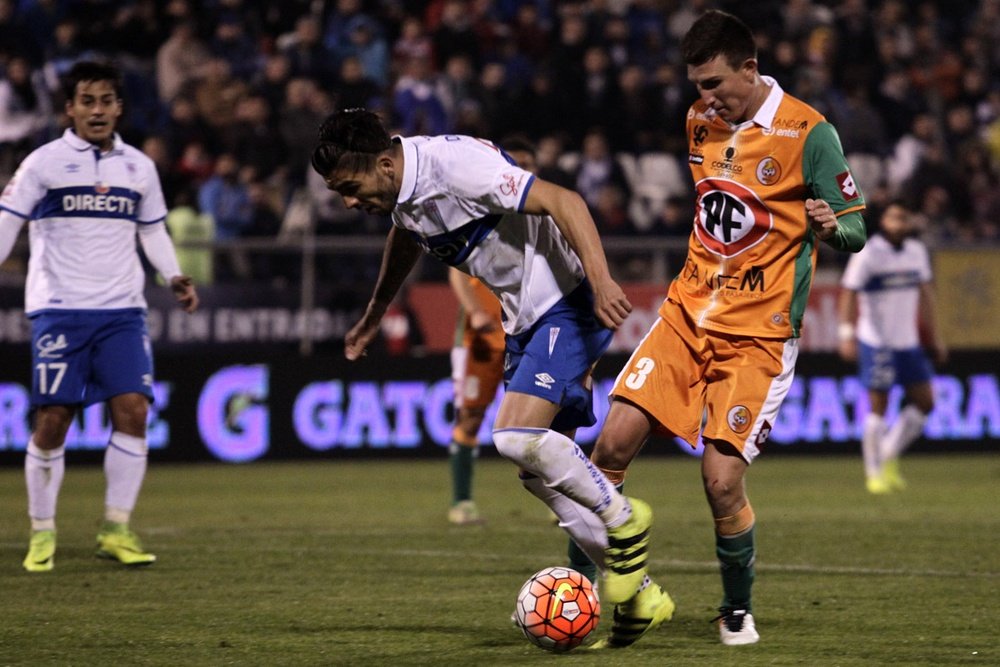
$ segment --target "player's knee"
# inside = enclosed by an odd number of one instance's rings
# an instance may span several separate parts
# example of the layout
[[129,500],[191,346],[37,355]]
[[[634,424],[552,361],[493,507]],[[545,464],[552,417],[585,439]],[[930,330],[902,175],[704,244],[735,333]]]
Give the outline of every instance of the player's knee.
[[516,429],[499,429],[493,431],[493,438],[497,451],[504,457],[517,462],[536,459],[540,456],[541,443],[547,429],[534,429],[518,428]]
[[56,449],[63,444],[74,414],[73,410],[64,406],[43,406],[36,411],[35,418],[35,425],[32,437],[37,447],[44,450]]

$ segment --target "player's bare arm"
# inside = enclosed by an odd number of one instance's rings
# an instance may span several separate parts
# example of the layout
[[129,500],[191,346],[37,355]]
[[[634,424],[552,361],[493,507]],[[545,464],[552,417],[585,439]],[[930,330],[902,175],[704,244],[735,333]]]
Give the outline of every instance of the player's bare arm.
[[613,330],[623,323],[633,308],[620,286],[612,279],[596,226],[582,197],[577,193],[541,179],[536,179],[529,190],[524,207],[524,213],[551,216],[560,231],[581,260],[585,273],[591,284],[595,298],[595,312],[602,324]]
[[355,360],[364,355],[365,350],[377,334],[381,319],[422,252],[416,241],[405,232],[393,226],[389,232],[378,278],[370,301],[362,318],[345,336],[345,357],[350,360]]

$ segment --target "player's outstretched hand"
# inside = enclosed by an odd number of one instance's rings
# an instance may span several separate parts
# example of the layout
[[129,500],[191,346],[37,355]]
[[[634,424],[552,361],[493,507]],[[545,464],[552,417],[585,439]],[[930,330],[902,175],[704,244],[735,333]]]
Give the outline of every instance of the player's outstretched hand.
[[824,241],[832,237],[835,233],[837,229],[837,219],[833,210],[824,199],[805,199],[805,207],[812,228],[814,232],[819,239]]
[[602,324],[612,330],[616,330],[625,320],[631,311],[632,306],[620,286],[612,280],[609,279],[600,284],[593,284],[595,300],[595,313]]
[[179,275],[172,278],[170,282],[170,287],[178,302],[184,310],[189,313],[193,312],[198,308],[199,300],[193,281],[189,276],[183,275]]
[[367,354],[366,349],[378,333],[381,320],[386,309],[373,309],[371,304],[362,319],[348,331],[345,337],[345,357],[349,360],[354,361]]

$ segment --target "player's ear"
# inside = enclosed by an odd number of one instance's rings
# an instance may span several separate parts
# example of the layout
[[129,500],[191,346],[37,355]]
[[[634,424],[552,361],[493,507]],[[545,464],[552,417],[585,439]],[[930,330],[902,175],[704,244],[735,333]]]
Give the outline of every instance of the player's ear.
[[741,70],[748,80],[752,82],[758,73],[758,62],[756,58],[747,58],[741,67]]
[[376,168],[381,171],[385,175],[389,177],[394,176],[395,170],[395,164],[391,157],[388,154],[384,153],[378,157],[376,164]]

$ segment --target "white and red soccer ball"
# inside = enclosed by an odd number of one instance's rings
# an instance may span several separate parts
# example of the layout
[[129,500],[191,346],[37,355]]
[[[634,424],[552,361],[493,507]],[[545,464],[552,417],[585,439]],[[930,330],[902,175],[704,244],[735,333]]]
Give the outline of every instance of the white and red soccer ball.
[[541,648],[556,652],[564,652],[578,647],[597,626],[600,615],[600,603],[590,581],[578,571],[565,567],[550,567],[537,572],[528,579],[518,593],[515,612],[515,621],[527,639]]

